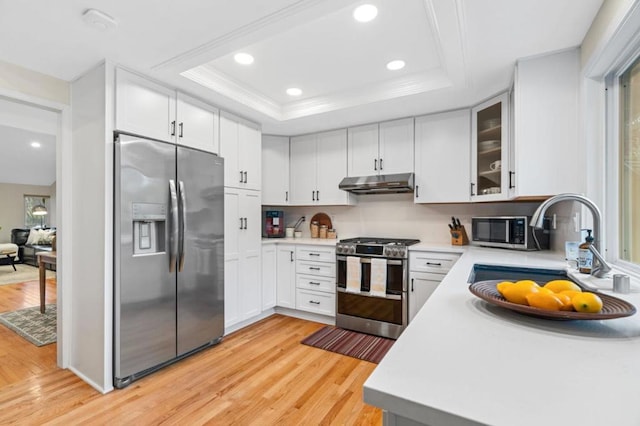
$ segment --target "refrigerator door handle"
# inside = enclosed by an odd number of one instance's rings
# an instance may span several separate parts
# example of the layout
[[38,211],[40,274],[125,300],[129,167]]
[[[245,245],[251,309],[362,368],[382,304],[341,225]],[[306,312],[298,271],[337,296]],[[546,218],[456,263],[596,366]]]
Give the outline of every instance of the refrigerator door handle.
[[179,181],[179,198],[180,202],[179,206],[180,210],[180,221],[179,244],[179,252],[178,271],[182,271],[184,265],[185,255],[184,244],[186,224],[186,194],[183,181]]
[[174,273],[178,249],[179,231],[179,227],[178,223],[179,219],[178,208],[178,197],[175,182],[173,179],[169,179],[169,183],[171,210],[170,241],[170,260],[169,271]]

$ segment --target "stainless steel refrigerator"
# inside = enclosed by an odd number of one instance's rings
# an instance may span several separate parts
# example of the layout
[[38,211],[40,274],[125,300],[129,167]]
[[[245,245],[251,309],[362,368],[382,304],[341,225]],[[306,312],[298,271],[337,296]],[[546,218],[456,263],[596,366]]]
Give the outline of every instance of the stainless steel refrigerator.
[[223,159],[217,155],[167,143],[116,133],[114,165],[114,363],[114,386],[121,389],[132,381],[221,340],[224,330],[224,178]]

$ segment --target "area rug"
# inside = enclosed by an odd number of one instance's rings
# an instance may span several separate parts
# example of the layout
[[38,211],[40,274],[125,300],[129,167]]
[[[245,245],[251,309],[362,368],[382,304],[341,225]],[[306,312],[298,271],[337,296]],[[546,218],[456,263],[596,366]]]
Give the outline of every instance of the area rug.
[[47,304],[44,315],[40,313],[40,307],[38,306],[0,314],[0,323],[12,330],[36,346],[42,346],[56,342],[56,312],[57,314],[56,304]]
[[326,326],[302,340],[301,343],[307,345],[367,361],[374,363],[379,363],[391,347],[395,341],[391,339],[360,333],[331,326]]
[[[15,264],[17,271],[14,271],[10,265],[4,265],[0,266],[0,285],[12,284],[33,281],[39,281],[39,269],[30,265],[20,264]],[[54,271],[46,270],[46,278],[54,278],[56,273]]]

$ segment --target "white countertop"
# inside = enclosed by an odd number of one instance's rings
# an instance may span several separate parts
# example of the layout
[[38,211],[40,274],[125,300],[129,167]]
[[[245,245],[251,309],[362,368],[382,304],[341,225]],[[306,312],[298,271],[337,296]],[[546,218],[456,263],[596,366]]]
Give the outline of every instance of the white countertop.
[[306,238],[262,238],[262,245],[275,244],[286,244],[309,245],[335,246],[338,241],[337,239]]
[[[626,318],[598,321],[554,321],[526,316],[490,305],[469,293],[467,280],[474,263],[512,264],[522,266],[566,268],[566,264],[560,254],[523,252],[465,247],[464,253],[435,292],[364,384],[364,401],[396,414],[433,426],[482,424],[513,426],[578,424],[582,426],[595,425],[640,425],[640,409],[637,403],[637,391],[640,378],[640,312]],[[637,291],[627,295],[604,292],[626,300],[640,308],[640,296],[637,285],[631,285]],[[427,244],[421,244],[423,250],[438,249]]]

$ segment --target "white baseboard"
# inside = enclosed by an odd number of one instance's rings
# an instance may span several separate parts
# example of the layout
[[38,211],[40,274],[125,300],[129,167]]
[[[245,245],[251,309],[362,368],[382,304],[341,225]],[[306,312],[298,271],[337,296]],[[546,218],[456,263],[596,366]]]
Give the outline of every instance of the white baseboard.
[[335,325],[335,317],[318,314],[287,308],[279,307],[275,307],[275,313],[276,313],[297,318],[312,321],[318,322],[330,325]]
[[68,369],[71,371],[81,379],[92,387],[99,392],[103,394],[109,393],[110,392],[114,390],[113,386],[109,386],[108,388],[104,388],[96,383],[95,382],[73,367],[69,365]]

